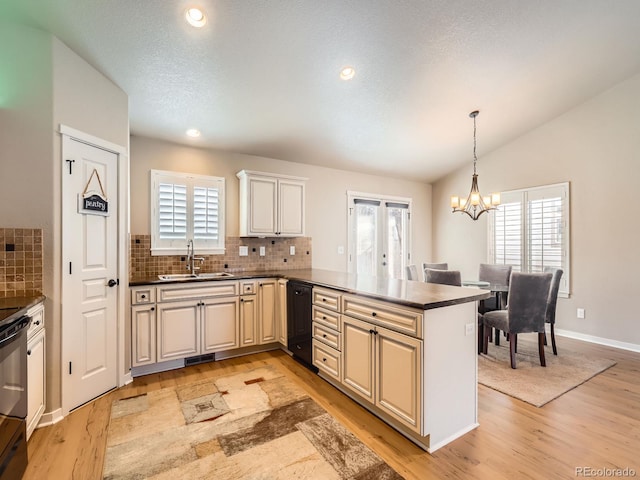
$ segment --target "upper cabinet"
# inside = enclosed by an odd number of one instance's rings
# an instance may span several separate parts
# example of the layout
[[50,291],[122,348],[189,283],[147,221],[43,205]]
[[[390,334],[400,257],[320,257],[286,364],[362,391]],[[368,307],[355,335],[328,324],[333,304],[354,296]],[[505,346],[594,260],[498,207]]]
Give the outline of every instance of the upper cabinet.
[[240,236],[255,236],[260,237],[275,236],[292,237],[305,235],[305,178],[242,170],[236,174],[240,181]]

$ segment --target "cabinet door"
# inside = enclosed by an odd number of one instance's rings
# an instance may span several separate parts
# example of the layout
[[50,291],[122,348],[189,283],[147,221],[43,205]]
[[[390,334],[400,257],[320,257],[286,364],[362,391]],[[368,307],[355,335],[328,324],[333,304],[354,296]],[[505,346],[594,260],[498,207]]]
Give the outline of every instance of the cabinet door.
[[276,307],[276,297],[277,291],[276,286],[277,282],[274,278],[267,280],[258,280],[258,306],[259,344],[263,344],[275,342],[277,338]]
[[162,361],[187,357],[199,354],[200,327],[199,316],[200,302],[192,301],[161,304],[157,304],[157,353],[158,361]]
[[131,343],[132,367],[149,364],[156,362],[156,317],[155,306],[143,305],[131,307],[131,314],[132,330]]
[[284,236],[304,236],[305,217],[304,215],[305,207],[304,202],[305,196],[304,192],[305,188],[304,182],[281,179],[278,182],[278,234]]
[[243,347],[257,344],[257,301],[255,295],[248,295],[240,297],[240,316],[241,332],[240,330],[241,339],[240,346]]
[[277,219],[277,181],[275,178],[263,177],[248,177],[248,209],[247,213],[248,229],[247,235],[274,235],[277,231],[278,226]]
[[287,280],[282,279],[278,280],[277,289],[278,289],[276,305],[276,311],[278,327],[278,340],[283,346],[287,346],[287,287],[286,289]]
[[377,327],[375,338],[375,382],[376,386],[375,402],[378,407],[413,430],[420,433],[421,423],[421,414],[420,401],[422,388],[421,379],[422,349],[422,341],[381,327]]
[[29,340],[27,351],[27,375],[28,381],[27,385],[28,403],[28,411],[26,420],[27,424],[27,437],[28,439],[37,425],[45,409],[45,330],[43,329]]
[[372,331],[373,326],[365,322],[345,316],[343,318],[343,346],[342,350],[343,366],[343,385],[373,403],[374,401],[374,363],[373,359],[374,349],[374,335]]
[[227,298],[215,299],[205,301],[201,311],[202,315],[202,344],[201,353],[207,353],[233,349],[239,347],[240,327],[239,319],[240,315],[238,297],[231,297]]

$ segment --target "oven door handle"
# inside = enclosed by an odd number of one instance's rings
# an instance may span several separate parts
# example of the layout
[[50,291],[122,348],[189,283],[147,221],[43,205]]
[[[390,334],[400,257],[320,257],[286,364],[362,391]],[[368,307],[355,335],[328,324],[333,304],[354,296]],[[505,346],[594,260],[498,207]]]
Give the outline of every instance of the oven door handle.
[[18,327],[15,332],[5,338],[0,339],[0,345],[11,342],[10,341],[22,332],[22,330],[28,327],[31,321],[31,317],[23,316],[5,328],[5,331],[8,330],[15,325]]

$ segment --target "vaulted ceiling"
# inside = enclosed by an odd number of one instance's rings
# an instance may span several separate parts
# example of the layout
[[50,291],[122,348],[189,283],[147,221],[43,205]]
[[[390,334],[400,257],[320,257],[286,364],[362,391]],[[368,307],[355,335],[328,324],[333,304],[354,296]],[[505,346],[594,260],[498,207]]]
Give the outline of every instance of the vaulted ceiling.
[[[6,0],[0,3],[0,16],[48,30],[129,94],[131,133],[188,144],[312,164],[431,181],[471,161],[473,124],[467,114],[477,108],[479,169],[484,155],[640,71],[640,0],[204,0],[194,3],[183,0]],[[198,30],[185,22],[185,10],[199,5],[207,15],[207,24]],[[347,82],[338,78],[342,66],[354,66],[356,76]],[[201,137],[192,140],[184,134],[189,127],[201,130]]]

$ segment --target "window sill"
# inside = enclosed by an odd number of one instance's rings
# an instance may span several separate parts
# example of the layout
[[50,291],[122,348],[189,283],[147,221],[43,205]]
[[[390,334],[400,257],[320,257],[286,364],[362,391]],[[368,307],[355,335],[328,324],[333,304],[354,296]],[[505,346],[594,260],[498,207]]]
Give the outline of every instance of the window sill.
[[[160,249],[156,248],[151,248],[151,256],[187,256],[186,248],[164,248]],[[204,248],[200,249],[196,248],[195,253],[196,256],[207,255],[225,255],[225,248],[214,248],[216,249],[208,248]]]

